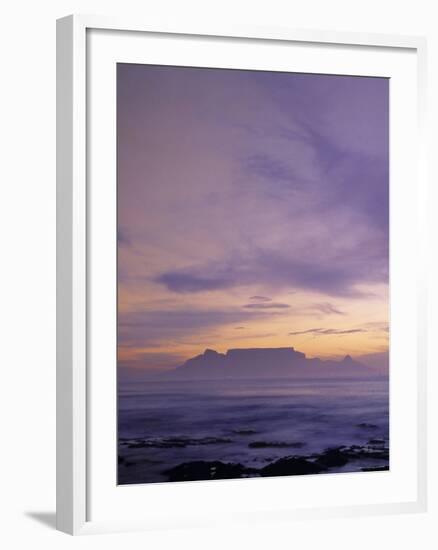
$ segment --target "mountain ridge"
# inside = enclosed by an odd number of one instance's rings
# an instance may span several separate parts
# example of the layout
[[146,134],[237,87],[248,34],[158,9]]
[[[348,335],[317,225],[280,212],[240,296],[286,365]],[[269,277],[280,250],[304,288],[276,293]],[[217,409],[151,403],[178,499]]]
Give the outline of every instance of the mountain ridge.
[[166,373],[170,378],[201,379],[256,378],[289,377],[293,378],[318,377],[347,377],[374,376],[376,372],[348,355],[340,360],[325,360],[318,358],[307,358],[305,354],[292,347],[282,347],[278,348],[232,348],[223,353],[207,347],[203,353],[189,359],[178,367]]

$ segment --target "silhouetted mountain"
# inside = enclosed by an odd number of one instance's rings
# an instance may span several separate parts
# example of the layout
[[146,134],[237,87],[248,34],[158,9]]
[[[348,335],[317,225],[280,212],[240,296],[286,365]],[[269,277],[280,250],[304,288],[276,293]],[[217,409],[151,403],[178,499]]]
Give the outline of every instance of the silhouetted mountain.
[[389,351],[386,351],[359,356],[357,359],[376,373],[385,376],[389,376]]
[[285,348],[266,348],[230,349],[224,354],[208,349],[203,353],[186,361],[183,365],[167,373],[171,378],[202,379],[256,378],[293,377],[349,377],[374,376],[375,372],[348,355],[339,361],[331,360],[322,360],[318,358],[306,358],[305,354],[297,351],[292,347]]

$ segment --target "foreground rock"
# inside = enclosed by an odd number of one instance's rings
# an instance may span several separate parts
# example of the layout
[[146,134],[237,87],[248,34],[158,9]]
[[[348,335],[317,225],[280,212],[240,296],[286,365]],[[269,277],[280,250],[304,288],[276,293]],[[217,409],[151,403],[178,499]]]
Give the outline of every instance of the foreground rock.
[[168,476],[168,481],[193,481],[200,480],[229,479],[247,477],[257,474],[257,470],[252,468],[248,468],[238,463],[225,463],[218,461],[195,461],[193,462],[184,463],[163,472],[163,474]]
[[260,470],[260,475],[265,477],[276,476],[300,475],[317,474],[328,469],[316,462],[312,462],[305,458],[301,457],[286,457],[269,464]]
[[345,465],[349,462],[350,457],[346,451],[341,448],[330,448],[325,451],[319,455],[316,455],[316,460],[318,465],[325,468],[341,467]]
[[[254,468],[245,466],[239,463],[229,463],[218,461],[196,461],[183,463],[162,472],[170,481],[186,481],[241,478],[250,477],[261,477],[303,475],[316,474],[333,471],[342,471],[342,468],[348,464],[356,464],[356,471],[370,472],[375,471],[384,471],[389,469],[389,450],[384,440],[375,439],[369,441],[367,445],[355,445],[330,448],[320,453],[306,456],[287,456],[268,463],[267,465],[261,468]],[[260,444],[260,448],[278,445],[274,442],[270,444],[266,442],[252,442]],[[281,448],[287,444],[278,444]],[[371,465],[376,459],[375,465]]]
[[389,448],[380,442],[378,445],[370,444],[363,446],[359,446],[355,445],[348,447],[342,448],[342,452],[351,459],[374,459],[389,460]]

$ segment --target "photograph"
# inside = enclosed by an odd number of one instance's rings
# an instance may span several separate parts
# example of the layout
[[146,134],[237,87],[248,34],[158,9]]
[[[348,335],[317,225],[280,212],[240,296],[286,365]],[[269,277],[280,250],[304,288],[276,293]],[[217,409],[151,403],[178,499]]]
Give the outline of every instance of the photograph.
[[255,478],[282,476],[376,472],[390,469],[389,368],[390,339],[389,294],[389,78],[354,75],[300,73],[244,69],[117,63],[117,452],[117,485]]

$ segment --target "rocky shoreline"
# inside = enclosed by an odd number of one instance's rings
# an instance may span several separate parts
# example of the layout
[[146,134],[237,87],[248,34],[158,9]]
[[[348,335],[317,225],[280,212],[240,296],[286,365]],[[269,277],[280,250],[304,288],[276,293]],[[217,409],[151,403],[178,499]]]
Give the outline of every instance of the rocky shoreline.
[[[189,481],[281,476],[304,475],[346,471],[361,471],[365,472],[389,470],[389,448],[385,439],[371,439],[364,445],[354,445],[329,448],[320,453],[297,455],[287,455],[281,458],[270,461],[262,467],[253,467],[238,463],[215,460],[211,461],[199,460],[181,463],[175,466],[161,471],[166,481]],[[217,444],[231,442],[228,438],[207,437],[198,439],[180,437],[176,438],[126,440],[119,443],[129,449],[155,447],[162,448]],[[254,441],[247,445],[252,448],[299,448],[304,447],[304,443],[298,442],[282,442]],[[135,465],[123,456],[119,456],[119,466],[127,467]]]
[[358,461],[370,459],[385,463],[377,466],[361,467],[358,471],[384,471],[389,469],[389,449],[383,440],[371,440],[367,445],[361,446],[356,445],[332,448],[326,449],[323,453],[301,456],[287,456],[272,462],[261,468],[248,467],[238,463],[226,463],[219,461],[196,461],[184,463],[161,472],[171,481],[189,481],[257,477],[266,477],[316,474],[327,472],[335,468],[342,467],[353,461]]

